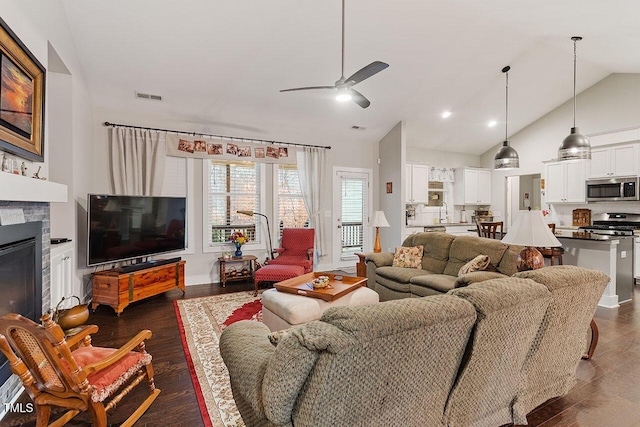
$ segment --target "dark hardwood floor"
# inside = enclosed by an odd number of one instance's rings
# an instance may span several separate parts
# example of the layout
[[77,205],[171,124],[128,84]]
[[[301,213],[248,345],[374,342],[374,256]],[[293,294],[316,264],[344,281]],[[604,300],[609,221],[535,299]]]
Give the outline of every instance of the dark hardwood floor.
[[[546,427],[555,426],[571,427],[640,426],[640,313],[640,290],[636,288],[633,301],[613,310],[598,308],[596,318],[600,333],[600,340],[593,359],[589,361],[581,361],[578,368],[578,383],[566,397],[550,400],[533,411],[528,417],[529,425]],[[139,330],[147,328],[153,331],[153,337],[147,343],[147,350],[152,354],[156,375],[156,384],[162,391],[157,399],[138,422],[136,426],[199,426],[203,424],[181,343],[174,311],[173,300],[182,298],[182,294],[178,289],[164,294],[132,304],[118,318],[110,307],[100,306],[91,314],[90,322],[99,326],[100,330],[93,338],[94,345],[117,347],[135,335]],[[217,284],[191,286],[187,287],[185,298],[190,298],[252,289],[251,283],[233,283],[224,288]],[[144,397],[146,389],[139,386],[135,392],[126,397],[110,415],[109,420],[114,426],[120,424]],[[12,413],[0,422],[0,426],[36,426],[32,415]],[[79,416],[68,425],[89,425],[87,419]],[[22,395],[21,400],[27,403],[28,397]]]

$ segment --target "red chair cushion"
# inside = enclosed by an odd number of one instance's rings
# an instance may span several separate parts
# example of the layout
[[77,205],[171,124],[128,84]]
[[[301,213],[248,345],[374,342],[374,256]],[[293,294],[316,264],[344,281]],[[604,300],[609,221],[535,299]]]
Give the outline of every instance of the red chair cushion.
[[[95,402],[101,402],[120,387],[144,365],[148,365],[151,361],[151,355],[147,353],[143,353],[131,351],[117,362],[99,371],[97,371],[88,376],[88,381],[94,388],[91,398]],[[92,347],[82,347],[72,352],[72,354],[78,366],[83,367],[90,364],[101,361],[116,351],[114,348]]]

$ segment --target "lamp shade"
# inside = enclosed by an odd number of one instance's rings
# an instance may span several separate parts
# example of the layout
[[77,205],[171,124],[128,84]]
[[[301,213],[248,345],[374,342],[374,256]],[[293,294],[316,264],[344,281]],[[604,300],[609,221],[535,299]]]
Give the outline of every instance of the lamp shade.
[[570,160],[591,159],[591,149],[589,139],[585,136],[579,133],[579,129],[577,127],[573,127],[569,136],[564,139],[558,151],[558,160]]
[[387,220],[383,211],[375,211],[373,216],[372,225],[375,227],[389,227],[390,225]]
[[514,225],[509,230],[507,234],[502,240],[503,243],[526,246],[541,247],[558,247],[562,246],[549,227],[545,222],[541,211],[537,210],[529,210],[527,211],[521,211]]
[[496,154],[494,158],[494,169],[508,170],[509,169],[519,168],[519,159],[518,154],[515,149],[510,146],[508,141],[505,140],[502,147]]

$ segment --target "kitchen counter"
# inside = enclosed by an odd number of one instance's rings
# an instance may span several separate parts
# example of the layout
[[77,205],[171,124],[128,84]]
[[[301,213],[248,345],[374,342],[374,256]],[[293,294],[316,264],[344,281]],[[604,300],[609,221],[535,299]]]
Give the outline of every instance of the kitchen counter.
[[564,248],[563,261],[564,265],[575,265],[587,268],[600,270],[611,278],[600,299],[598,305],[607,308],[613,308],[618,307],[620,303],[631,300],[633,293],[634,280],[633,273],[633,236],[615,236],[565,230],[556,231],[556,236]]
[[599,234],[573,230],[563,229],[561,230],[556,230],[555,234],[557,238],[561,238],[582,240],[599,241],[606,242],[614,240],[618,240],[628,238],[632,238],[635,236],[626,236],[604,235]]

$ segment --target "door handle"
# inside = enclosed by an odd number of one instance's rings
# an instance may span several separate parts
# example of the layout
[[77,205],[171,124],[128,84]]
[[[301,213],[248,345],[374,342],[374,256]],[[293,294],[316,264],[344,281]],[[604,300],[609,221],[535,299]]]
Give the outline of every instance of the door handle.
[[340,225],[338,225],[337,228],[342,228],[342,226]]

